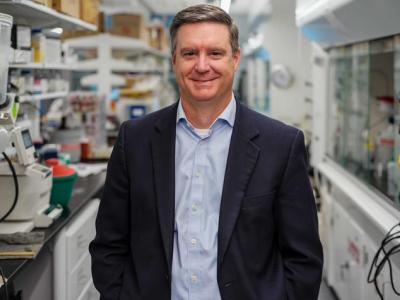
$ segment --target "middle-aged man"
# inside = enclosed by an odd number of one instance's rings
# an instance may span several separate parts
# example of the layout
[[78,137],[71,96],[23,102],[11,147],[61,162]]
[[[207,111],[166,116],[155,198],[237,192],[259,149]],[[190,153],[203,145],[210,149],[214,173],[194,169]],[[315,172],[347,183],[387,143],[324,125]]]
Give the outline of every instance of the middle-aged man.
[[142,118],[123,123],[108,166],[107,177],[96,223],[97,235],[91,245],[93,280],[103,300],[168,300],[317,300],[322,268],[322,252],[318,234],[316,208],[306,169],[306,157],[303,135],[300,131],[252,111],[236,101],[232,91],[233,78],[239,62],[238,30],[227,13],[212,5],[196,5],[180,11],[175,17],[171,27],[172,61],[180,91],[180,99],[178,103]]

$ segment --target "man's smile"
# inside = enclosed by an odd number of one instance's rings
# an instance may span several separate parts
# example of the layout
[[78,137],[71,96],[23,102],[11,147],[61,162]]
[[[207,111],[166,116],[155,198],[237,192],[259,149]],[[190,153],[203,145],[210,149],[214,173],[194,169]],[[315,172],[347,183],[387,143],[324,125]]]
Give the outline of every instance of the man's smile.
[[189,77],[189,79],[195,82],[202,83],[212,82],[213,81],[217,79],[218,77],[204,79],[192,78]]

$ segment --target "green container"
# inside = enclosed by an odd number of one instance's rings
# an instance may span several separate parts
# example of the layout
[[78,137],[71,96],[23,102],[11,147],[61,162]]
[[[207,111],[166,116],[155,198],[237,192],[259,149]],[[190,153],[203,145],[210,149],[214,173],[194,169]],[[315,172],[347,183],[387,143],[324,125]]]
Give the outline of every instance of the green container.
[[59,204],[63,206],[64,207],[68,206],[69,201],[70,201],[74,185],[75,182],[77,177],[77,173],[67,176],[53,177],[53,184],[51,192],[50,203],[53,204]]

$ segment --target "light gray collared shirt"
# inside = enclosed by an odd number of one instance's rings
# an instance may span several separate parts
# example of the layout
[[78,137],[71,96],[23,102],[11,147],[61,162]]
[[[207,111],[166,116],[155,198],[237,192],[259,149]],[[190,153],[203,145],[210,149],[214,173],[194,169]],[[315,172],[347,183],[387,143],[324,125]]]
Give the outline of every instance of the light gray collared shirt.
[[177,113],[175,162],[175,222],[172,271],[172,300],[217,300],[221,298],[217,281],[217,250],[219,214],[225,170],[236,110],[236,103],[233,96],[230,103],[215,121],[208,130],[199,130],[194,128],[187,119],[180,100]]

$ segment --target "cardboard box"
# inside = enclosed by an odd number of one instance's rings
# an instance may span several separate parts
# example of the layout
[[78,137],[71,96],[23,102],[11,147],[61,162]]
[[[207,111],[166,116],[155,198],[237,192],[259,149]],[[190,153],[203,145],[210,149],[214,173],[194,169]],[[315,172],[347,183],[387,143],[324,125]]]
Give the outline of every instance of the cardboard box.
[[99,26],[100,17],[99,16],[99,9],[100,1],[98,0],[80,0],[80,7],[81,5],[80,12],[80,18],[85,21],[95,25]]
[[61,40],[71,39],[72,38],[84,37],[96,35],[100,32],[85,30],[64,30],[62,35],[61,36]]
[[80,18],[80,0],[53,0],[53,8],[60,12],[64,13],[77,18]]
[[159,25],[152,25],[147,27],[147,34],[148,44],[152,47],[159,50],[164,50],[168,48],[168,41],[164,27]]
[[52,7],[52,0],[35,0],[33,1],[44,5],[50,7]]
[[104,32],[112,34],[117,35],[145,40],[146,32],[143,15],[127,14],[114,14],[112,15],[104,15]]

